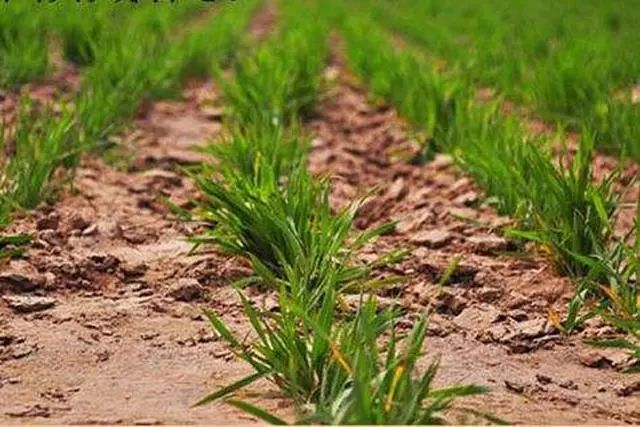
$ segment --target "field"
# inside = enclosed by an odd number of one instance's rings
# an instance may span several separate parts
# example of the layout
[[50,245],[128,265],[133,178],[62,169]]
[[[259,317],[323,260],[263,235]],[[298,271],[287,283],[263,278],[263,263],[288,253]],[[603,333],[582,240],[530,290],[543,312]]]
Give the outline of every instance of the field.
[[640,2],[635,0],[394,0],[377,0],[95,1],[11,1],[0,3],[0,423],[7,424],[460,424],[640,424],[640,409],[640,25]]

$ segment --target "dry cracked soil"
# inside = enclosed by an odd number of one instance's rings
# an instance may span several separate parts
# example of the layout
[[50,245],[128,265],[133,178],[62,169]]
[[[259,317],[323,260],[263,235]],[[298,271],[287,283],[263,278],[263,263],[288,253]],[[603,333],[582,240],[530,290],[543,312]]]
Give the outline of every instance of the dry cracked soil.
[[[129,156],[125,166],[116,167],[94,156],[86,156],[78,169],[72,186],[62,192],[58,201],[17,220],[7,232],[28,232],[37,237],[26,258],[0,266],[0,423],[164,424],[169,423],[246,424],[256,420],[222,404],[193,408],[193,404],[205,394],[250,372],[250,367],[236,360],[213,332],[201,314],[204,307],[215,310],[239,333],[248,330],[237,297],[227,284],[251,273],[242,261],[207,248],[192,254],[188,238],[200,232],[200,225],[176,220],[163,200],[186,206],[199,195],[180,168],[206,159],[193,149],[215,141],[223,135],[221,99],[211,83],[190,84],[179,101],[153,103],[137,119],[129,131],[119,137]],[[548,323],[547,310],[553,308],[562,314],[573,289],[570,282],[556,273],[548,260],[501,237],[497,231],[510,220],[496,215],[485,202],[482,191],[443,154],[423,166],[407,163],[418,147],[410,132],[392,108],[373,103],[338,61],[329,67],[326,74],[334,80],[324,100],[305,124],[313,139],[308,167],[315,173],[332,178],[332,202],[337,207],[369,195],[359,212],[357,226],[363,228],[390,220],[398,221],[397,229],[360,253],[367,260],[391,248],[406,247],[409,254],[403,261],[378,273],[402,275],[402,284],[384,290],[379,297],[383,305],[399,305],[406,311],[404,326],[408,327],[428,307],[433,308],[424,363],[440,358],[439,384],[474,383],[489,386],[493,392],[462,402],[515,423],[640,423],[640,380],[620,372],[628,361],[624,353],[592,349],[582,342],[584,337],[604,336],[612,331],[606,326],[593,321],[576,337],[563,337]],[[293,410],[268,382],[253,387],[255,402],[286,417]],[[249,289],[250,297],[258,304],[275,304],[271,296]],[[460,264],[442,288],[436,284],[454,259]],[[31,89],[49,97],[46,86]],[[275,18],[262,15],[265,26]],[[13,100],[2,101],[5,111]]]

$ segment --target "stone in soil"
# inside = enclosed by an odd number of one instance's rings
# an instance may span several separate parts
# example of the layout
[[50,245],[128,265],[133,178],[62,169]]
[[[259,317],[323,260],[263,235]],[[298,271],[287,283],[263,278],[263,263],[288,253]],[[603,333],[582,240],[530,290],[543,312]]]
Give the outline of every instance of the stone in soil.
[[23,313],[29,313],[46,310],[53,307],[56,303],[56,299],[49,297],[16,295],[14,296],[6,296],[3,298],[8,305],[15,311]]

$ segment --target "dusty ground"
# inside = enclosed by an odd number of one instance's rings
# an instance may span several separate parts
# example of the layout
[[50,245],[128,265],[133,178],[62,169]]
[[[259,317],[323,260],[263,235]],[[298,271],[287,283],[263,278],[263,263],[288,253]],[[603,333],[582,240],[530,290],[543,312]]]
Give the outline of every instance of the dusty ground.
[[[239,330],[246,330],[236,298],[227,285],[233,279],[249,274],[242,262],[210,251],[189,255],[188,237],[197,232],[196,225],[176,221],[162,202],[165,197],[184,205],[198,194],[177,167],[203,160],[192,148],[220,137],[220,105],[213,87],[201,83],[185,91],[182,101],[154,103],[123,138],[131,158],[126,169],[118,169],[90,156],[83,161],[71,190],[65,192],[58,203],[17,221],[9,231],[29,231],[38,237],[26,260],[14,261],[0,271],[0,423],[246,423],[253,420],[223,405],[190,408],[200,396],[251,371],[235,360],[204,322],[200,309],[209,306]],[[358,225],[362,227],[392,219],[399,221],[397,232],[378,241],[363,257],[397,246],[410,248],[410,255],[399,265],[381,274],[403,274],[405,283],[383,292],[383,303],[398,303],[407,308],[407,325],[428,306],[434,307],[425,362],[441,356],[440,383],[469,382],[490,386],[494,393],[472,400],[476,407],[517,423],[640,423],[640,384],[638,378],[619,373],[627,361],[622,353],[595,351],[576,338],[562,337],[547,324],[547,307],[563,312],[572,284],[555,274],[548,262],[501,238],[496,231],[508,222],[483,205],[483,193],[443,155],[426,165],[408,165],[406,159],[416,148],[394,110],[369,104],[364,92],[340,77],[330,95],[307,124],[314,137],[309,167],[315,172],[333,176],[333,202],[344,205],[375,187],[376,193],[361,209]],[[287,402],[273,397],[273,389],[266,384],[258,388],[260,404],[286,415],[291,411]],[[460,267],[440,292],[435,285],[445,268],[459,255]],[[594,322],[581,335],[598,337],[611,331]],[[274,15],[260,17],[269,26]],[[254,29],[261,38],[266,32]]]

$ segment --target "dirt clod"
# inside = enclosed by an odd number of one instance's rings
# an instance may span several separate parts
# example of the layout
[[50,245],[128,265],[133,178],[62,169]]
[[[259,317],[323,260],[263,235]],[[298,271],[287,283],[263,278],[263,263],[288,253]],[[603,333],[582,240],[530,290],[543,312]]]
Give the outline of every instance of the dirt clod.
[[504,318],[504,315],[501,313],[493,306],[485,304],[480,304],[469,307],[465,309],[459,315],[455,317],[453,321],[455,325],[463,329],[470,330],[484,329]]
[[48,417],[51,415],[49,407],[39,404],[33,405],[22,405],[6,410],[5,414],[11,417],[19,418],[26,417],[30,418],[39,417]]
[[463,311],[467,305],[468,301],[458,293],[453,290],[449,289],[443,289],[437,296],[434,305],[438,312],[448,314],[457,315]]
[[200,109],[201,112],[206,119],[215,121],[219,121],[223,118],[224,114],[224,109],[219,107],[210,106],[206,106]]
[[515,336],[526,339],[530,339],[537,338],[543,335],[547,332],[547,320],[543,318],[539,319],[534,319],[521,322],[517,322],[515,329]]
[[581,364],[588,367],[601,369],[604,368],[612,368],[612,361],[602,354],[596,351],[586,351],[579,354],[578,357]]
[[187,302],[195,300],[199,298],[203,295],[203,288],[196,279],[187,278],[183,278],[178,280],[175,284],[169,291],[166,295],[178,301],[182,301]]
[[624,397],[630,396],[636,394],[640,394],[640,381],[636,381],[631,383],[630,383],[621,387],[616,390],[616,394],[617,394]]
[[8,333],[6,332],[1,332],[0,335],[0,346],[8,346],[13,343],[16,339],[16,336]]
[[411,237],[411,241],[414,243],[425,246],[431,248],[440,248],[447,244],[453,239],[453,235],[449,232],[445,230],[430,230],[426,231],[422,231],[415,234]]
[[558,383],[558,386],[565,389],[572,390],[578,390],[579,388],[577,384],[574,381],[570,380],[566,380]]
[[552,378],[546,375],[540,374],[536,374],[535,378],[540,384],[545,385],[552,383]]
[[526,385],[514,381],[506,380],[505,379],[504,383],[507,390],[520,394],[521,394],[525,392]]
[[34,347],[30,345],[25,343],[21,343],[13,347],[10,354],[12,358],[16,359],[20,359],[29,355],[34,351]]
[[134,421],[133,424],[136,425],[144,426],[153,425],[158,425],[162,423],[158,420],[153,418],[142,418],[144,419],[139,419]]
[[0,273],[0,293],[7,291],[20,293],[23,292],[31,292],[43,286],[46,281],[45,277],[39,273],[25,262],[13,261],[6,270]]
[[44,217],[40,218],[36,223],[36,228],[39,230],[56,230],[60,223],[60,217],[58,213],[54,211],[50,213]]
[[403,234],[412,231],[418,230],[424,225],[430,222],[435,219],[435,215],[433,211],[429,208],[422,208],[412,212],[405,217],[399,220],[396,229],[398,232]]
[[468,191],[454,199],[454,203],[457,204],[461,205],[470,206],[474,204],[478,201],[479,198],[478,194],[474,191]]
[[501,237],[490,235],[474,235],[467,239],[474,247],[478,253],[485,254],[492,254],[508,250],[508,241]]
[[77,213],[76,213],[71,217],[70,221],[70,225],[73,230],[78,230],[82,231],[87,229],[91,224],[91,221],[82,215]]

